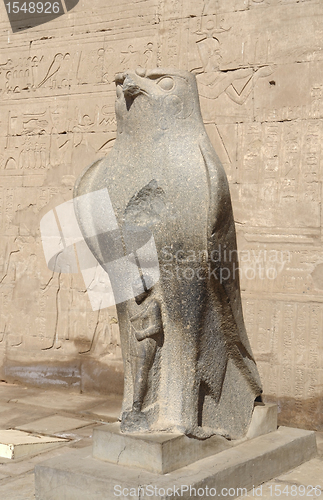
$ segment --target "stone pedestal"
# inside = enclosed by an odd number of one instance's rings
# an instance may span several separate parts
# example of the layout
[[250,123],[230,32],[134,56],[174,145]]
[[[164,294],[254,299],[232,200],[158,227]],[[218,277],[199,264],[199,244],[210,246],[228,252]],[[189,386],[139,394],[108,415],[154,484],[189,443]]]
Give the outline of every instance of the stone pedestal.
[[236,446],[248,439],[272,432],[277,430],[277,406],[273,404],[256,404],[247,437],[241,440],[229,441],[223,437],[215,435],[205,440],[201,440],[190,438],[182,434],[168,433],[140,433],[125,434],[120,432],[120,424],[116,423],[103,425],[94,429],[93,438],[93,457],[116,464],[143,469],[147,471],[163,474],[173,471],[200,460]]
[[216,454],[231,447],[231,442],[220,436],[213,436],[210,438],[202,441],[190,438],[182,434],[160,433],[154,433],[145,435],[141,434],[135,434],[125,435],[120,432],[120,425],[116,423],[101,426],[95,429],[93,435],[93,457],[102,460],[112,463],[125,466],[133,467],[160,474],[165,474],[195,462],[206,457]]
[[[155,500],[174,500],[179,497],[183,500],[218,498],[227,498],[230,489],[230,499],[243,495],[246,491],[287,471],[314,457],[316,453],[315,432],[284,427],[280,427],[277,431],[244,442],[236,446],[164,475],[145,471],[137,468],[105,462],[93,457],[91,448],[84,448],[47,461],[35,467],[36,500],[111,500],[119,498],[123,500],[131,498],[138,500],[146,497]],[[143,456],[143,451],[138,446],[137,457]]]
[[285,472],[316,456],[315,432],[283,427],[277,428],[277,409],[275,405],[257,405],[255,409],[247,437],[242,440],[231,442],[219,436],[214,436],[203,441],[178,434],[156,433],[122,435],[118,423],[102,425],[94,430],[93,447],[73,451],[69,454],[49,460],[35,467],[36,493],[36,500],[90,500],[105,500],[133,498],[137,499],[146,498],[169,500],[177,498],[188,500],[192,498],[226,498],[230,488],[230,499],[242,495],[248,490]]

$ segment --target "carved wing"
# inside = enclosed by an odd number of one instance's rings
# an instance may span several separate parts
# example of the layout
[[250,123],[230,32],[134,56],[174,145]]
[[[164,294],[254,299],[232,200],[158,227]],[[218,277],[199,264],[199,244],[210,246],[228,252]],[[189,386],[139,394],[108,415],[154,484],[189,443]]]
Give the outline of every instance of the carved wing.
[[217,286],[221,288],[227,298],[228,306],[222,327],[226,343],[229,351],[229,355],[244,375],[257,394],[261,393],[261,384],[258,372],[252,353],[244,322],[241,301],[239,275],[239,266],[235,227],[228,183],[224,169],[206,134],[199,145],[204,161],[208,180],[209,190],[208,237],[208,250],[209,256],[213,254],[217,255],[216,262],[212,262],[212,267],[216,266]]

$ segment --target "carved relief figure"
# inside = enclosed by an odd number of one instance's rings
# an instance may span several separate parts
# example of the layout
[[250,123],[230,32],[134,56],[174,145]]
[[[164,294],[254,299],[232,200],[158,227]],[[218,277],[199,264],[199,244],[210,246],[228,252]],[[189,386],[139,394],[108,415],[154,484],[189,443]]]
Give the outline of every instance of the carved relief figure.
[[121,429],[125,431],[146,430],[150,430],[145,413],[141,411],[147,391],[149,374],[155,360],[157,348],[162,346],[163,329],[160,304],[154,297],[151,290],[141,292],[141,279],[140,282],[134,284],[135,299],[128,301],[128,308],[129,318],[132,326],[130,340],[129,338],[130,347],[129,351],[134,390],[133,395],[133,402],[131,411],[123,414],[121,425]]
[[63,54],[58,52],[54,57],[43,79],[39,82],[37,87],[39,88],[43,86],[48,83],[50,86],[50,88],[59,88],[63,86],[69,86],[70,84],[69,80],[70,62],[70,54],[68,53]]
[[115,61],[115,56],[114,51],[112,47],[105,48],[100,48],[97,53],[96,77],[97,75],[96,81],[100,83],[109,84],[113,82],[114,73],[113,72],[113,65]]
[[[149,258],[140,271],[141,281],[136,297],[117,304],[125,373],[122,428],[127,431],[166,430],[203,438],[215,434],[237,439],[245,435],[251,419],[255,398],[261,394],[261,385],[244,324],[240,294],[235,228],[228,184],[224,170],[210,142],[203,125],[195,75],[184,71],[140,68],[135,72],[125,72],[116,77],[116,94],[117,138],[109,155],[88,167],[76,184],[74,204],[79,226],[92,253],[107,272],[117,246],[127,254],[125,240],[130,228],[152,232],[159,260],[159,281],[150,286],[149,281],[152,265]],[[105,224],[104,209],[93,193],[108,189],[117,225],[122,230],[123,238],[114,240],[96,229]],[[115,274],[109,273],[115,295],[125,285]],[[134,251],[133,266],[137,259]]]
[[153,50],[154,46],[152,42],[149,42],[146,47],[143,54],[141,67],[148,68],[152,67],[154,55],[154,51]]
[[[225,93],[227,97],[235,103],[241,105],[246,101],[252,90],[255,84],[259,78],[269,76],[273,71],[271,67],[265,66],[259,69],[245,68],[223,71],[220,70],[221,54],[221,46],[216,34],[214,21],[212,19],[208,21],[204,35],[204,37],[197,42],[198,51],[203,65],[203,72],[197,75],[199,93],[202,98],[211,99],[217,99],[221,94]],[[247,79],[239,92],[234,85],[236,80]],[[214,107],[211,111],[213,119],[215,119],[216,112]]]
[[208,133],[221,158],[222,162],[226,164],[229,171],[234,151],[230,150],[231,145],[224,139],[219,126],[222,123],[232,123],[232,121],[244,121],[249,111],[248,105],[244,106],[259,78],[267,77],[274,71],[270,65],[257,68],[240,68],[221,70],[222,54],[221,37],[224,32],[229,32],[230,28],[224,27],[216,14],[210,11],[211,2],[206,2],[205,8],[201,15],[200,28],[196,34],[198,37],[196,45],[202,67],[194,69],[197,79],[203,118]]
[[120,53],[122,54],[120,64],[121,64],[121,68],[125,69],[130,66],[130,65],[134,67],[138,66],[139,62],[140,55],[139,51],[136,50],[133,45],[130,44],[127,50]]

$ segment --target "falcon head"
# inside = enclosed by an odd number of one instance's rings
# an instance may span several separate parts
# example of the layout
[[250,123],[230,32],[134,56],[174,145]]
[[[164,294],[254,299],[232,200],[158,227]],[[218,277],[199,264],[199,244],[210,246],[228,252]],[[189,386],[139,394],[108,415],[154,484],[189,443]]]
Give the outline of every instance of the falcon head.
[[185,71],[164,69],[158,68],[151,70],[146,70],[138,67],[136,71],[128,71],[116,75],[115,81],[116,85],[116,111],[117,119],[123,123],[127,122],[133,126],[139,126],[143,119],[154,127],[168,129],[173,122],[179,126],[178,120],[183,121],[197,115],[201,118],[196,80],[193,74]]

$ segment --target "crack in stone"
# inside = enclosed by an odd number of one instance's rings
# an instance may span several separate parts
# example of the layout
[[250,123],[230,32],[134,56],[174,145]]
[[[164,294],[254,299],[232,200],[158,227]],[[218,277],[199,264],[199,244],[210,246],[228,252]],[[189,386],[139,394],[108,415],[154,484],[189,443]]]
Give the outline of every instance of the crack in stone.
[[119,464],[119,461],[122,454],[126,449],[126,445],[124,445],[124,447],[120,452],[117,459],[117,464]]

